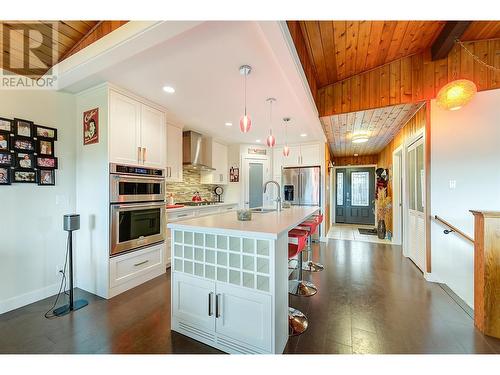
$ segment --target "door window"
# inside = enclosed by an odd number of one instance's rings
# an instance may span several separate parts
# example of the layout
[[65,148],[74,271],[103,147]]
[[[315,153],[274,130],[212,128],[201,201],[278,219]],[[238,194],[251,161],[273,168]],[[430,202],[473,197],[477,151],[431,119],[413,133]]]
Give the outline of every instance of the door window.
[[344,189],[343,191],[344,183],[344,173],[341,172],[337,172],[336,187],[336,197],[337,205],[341,206],[343,203]]
[[369,172],[351,172],[351,206],[369,206]]
[[263,163],[249,163],[249,208],[262,207],[263,205]]

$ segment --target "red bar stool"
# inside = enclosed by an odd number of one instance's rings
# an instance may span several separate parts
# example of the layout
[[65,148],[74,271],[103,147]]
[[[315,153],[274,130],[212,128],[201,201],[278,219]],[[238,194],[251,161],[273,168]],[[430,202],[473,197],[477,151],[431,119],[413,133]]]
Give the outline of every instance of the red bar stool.
[[303,279],[303,256],[302,256],[309,233],[305,230],[294,229],[288,232],[289,241],[296,239],[297,243],[296,248],[294,243],[289,243],[289,259],[297,255],[298,255],[298,278],[295,280],[289,280],[289,293],[293,295],[300,296],[305,296],[309,297],[317,293],[317,287],[312,283]]
[[[308,321],[306,316],[299,310],[289,306],[288,314],[289,330],[289,336],[294,336],[302,334],[307,329],[308,325]],[[291,259],[298,255],[299,255],[299,259],[302,252],[305,247],[308,234],[306,231],[296,230],[289,231],[288,259]]]
[[300,224],[299,228],[303,228],[307,230],[309,234],[307,244],[308,257],[307,261],[303,263],[303,269],[310,272],[316,272],[323,271],[325,266],[320,263],[314,262],[312,260],[312,236],[316,233],[318,228],[323,221],[323,215],[319,214],[320,215],[316,215],[311,219],[306,221]]

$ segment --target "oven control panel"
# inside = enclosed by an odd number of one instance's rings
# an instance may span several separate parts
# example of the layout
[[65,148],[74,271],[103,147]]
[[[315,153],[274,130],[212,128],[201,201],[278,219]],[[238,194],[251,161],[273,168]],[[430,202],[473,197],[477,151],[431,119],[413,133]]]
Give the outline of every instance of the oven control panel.
[[151,176],[164,177],[164,169],[157,169],[125,165],[113,164],[113,162],[110,166],[110,173],[122,174],[133,175]]

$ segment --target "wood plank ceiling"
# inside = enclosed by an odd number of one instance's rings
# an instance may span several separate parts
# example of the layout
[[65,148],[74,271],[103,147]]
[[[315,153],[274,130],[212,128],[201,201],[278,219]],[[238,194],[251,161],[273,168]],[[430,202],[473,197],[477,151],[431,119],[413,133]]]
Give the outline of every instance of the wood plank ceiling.
[[[324,117],[321,118],[321,123],[334,157],[342,157],[353,156],[354,154],[363,155],[371,155],[379,153],[418,110],[422,105],[422,103],[410,103],[380,108],[360,111]],[[370,136],[368,142],[356,144],[352,142],[352,137],[357,134],[366,134]]]
[[[4,69],[4,58],[8,58],[12,67],[22,67],[25,60],[30,53],[27,49],[23,48],[23,32],[19,27],[35,24],[40,33],[32,32],[29,35],[30,43],[35,46],[41,43],[39,50],[35,58],[31,52],[30,64],[30,68],[36,68],[48,70],[54,65],[124,24],[127,21],[105,21],[76,20],[72,21],[0,21],[0,28],[2,36],[8,34],[10,37],[10,49],[2,42],[2,51],[3,57],[0,61],[0,67]],[[32,76],[32,70],[20,70],[21,75]],[[49,38],[42,38],[41,34],[46,36]]]

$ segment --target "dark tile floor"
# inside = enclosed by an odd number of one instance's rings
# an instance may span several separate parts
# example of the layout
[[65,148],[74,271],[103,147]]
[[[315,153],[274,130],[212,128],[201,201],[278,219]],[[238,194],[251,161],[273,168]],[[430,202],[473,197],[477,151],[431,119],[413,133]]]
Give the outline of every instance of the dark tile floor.
[[[351,241],[331,240],[321,248],[321,261],[327,266],[324,272],[308,274],[319,289],[318,295],[308,298],[290,297],[291,304],[306,313],[310,322],[309,328],[303,335],[291,338],[284,353],[500,353],[500,341],[480,334],[474,327],[471,319],[437,284],[427,283],[412,262],[401,256],[400,247]],[[0,353],[219,353],[217,350],[170,331],[170,275],[166,274],[107,301],[77,289],[77,296],[88,298],[90,305],[72,315],[50,320],[43,317],[54,301],[52,297],[0,316]]]

